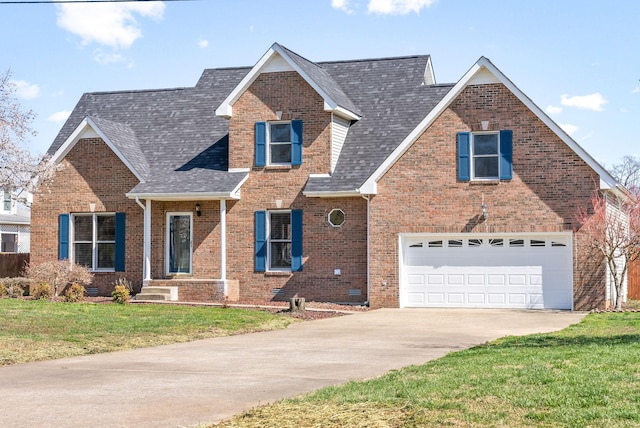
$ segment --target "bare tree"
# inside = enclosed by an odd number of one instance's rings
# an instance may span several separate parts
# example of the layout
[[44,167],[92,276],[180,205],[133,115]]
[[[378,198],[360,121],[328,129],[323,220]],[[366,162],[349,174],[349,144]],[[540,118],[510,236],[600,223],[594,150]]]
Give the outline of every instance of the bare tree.
[[611,169],[611,174],[615,177],[618,182],[637,195],[640,188],[640,157],[630,155],[626,155],[622,159],[620,163],[614,165]]
[[578,212],[577,220],[580,225],[580,232],[590,247],[603,256],[608,268],[608,273],[613,284],[612,299],[616,309],[620,311],[623,301],[623,289],[627,275],[629,263],[634,261],[640,257],[640,204],[636,194],[621,198],[607,194],[597,194],[592,199],[590,209],[583,209]]
[[27,136],[35,134],[29,126],[34,117],[34,112],[23,110],[15,95],[16,88],[10,79],[11,73],[8,71],[0,77],[0,189],[8,191],[19,196],[23,191],[33,191],[37,178],[44,179],[49,178],[54,172],[55,168],[46,159],[32,155],[25,146]]

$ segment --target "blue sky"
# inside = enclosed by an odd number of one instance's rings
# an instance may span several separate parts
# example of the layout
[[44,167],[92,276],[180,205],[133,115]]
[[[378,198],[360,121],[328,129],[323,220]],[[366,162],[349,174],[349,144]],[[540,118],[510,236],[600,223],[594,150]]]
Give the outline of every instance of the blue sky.
[[0,72],[10,68],[22,105],[38,114],[32,125],[39,134],[29,140],[29,149],[36,154],[45,152],[83,92],[194,86],[204,68],[253,66],[275,41],[311,60],[319,61],[431,54],[437,83],[455,83],[482,56],[486,56],[508,77],[597,160],[610,167],[626,154],[640,155],[640,144],[636,127],[640,119],[640,1],[553,0],[270,0],[215,0],[56,5],[50,4],[4,4],[0,1]]

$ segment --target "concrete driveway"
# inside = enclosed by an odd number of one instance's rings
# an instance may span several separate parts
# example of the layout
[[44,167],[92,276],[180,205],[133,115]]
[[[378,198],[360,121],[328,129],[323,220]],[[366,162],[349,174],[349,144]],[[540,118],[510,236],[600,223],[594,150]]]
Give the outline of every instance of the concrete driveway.
[[466,348],[500,337],[558,330],[581,320],[585,313],[552,311],[417,309],[384,309],[329,319],[300,323],[284,330],[213,339],[145,349],[25,364],[0,368],[0,427],[37,427],[176,427],[210,423],[222,420],[252,407],[351,380],[374,377],[391,370],[441,357],[449,352]]

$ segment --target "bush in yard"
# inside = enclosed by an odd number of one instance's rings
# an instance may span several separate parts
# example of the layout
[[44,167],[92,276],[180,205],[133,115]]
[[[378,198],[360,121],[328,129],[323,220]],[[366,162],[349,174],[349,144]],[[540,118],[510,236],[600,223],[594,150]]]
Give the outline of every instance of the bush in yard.
[[113,302],[115,303],[122,304],[127,304],[129,300],[130,296],[130,292],[128,288],[124,285],[116,285],[114,290],[112,293]]
[[37,299],[49,299],[52,297],[53,293],[52,287],[47,283],[41,282],[31,286],[30,289],[29,295]]
[[131,296],[134,292],[134,285],[132,282],[125,278],[118,278],[115,283],[115,286],[122,286],[126,288]]
[[21,298],[24,294],[24,290],[29,287],[29,281],[24,278],[2,278],[0,281],[0,297],[5,298]]
[[61,292],[70,284],[75,283],[84,286],[91,284],[93,275],[87,267],[71,263],[67,260],[59,261],[47,261],[34,266],[29,265],[25,270],[25,275],[35,283],[40,283],[42,282],[50,284],[53,288],[53,293],[54,297],[58,297]]
[[86,293],[86,288],[81,285],[77,283],[73,283],[65,292],[65,302],[78,302],[83,300]]

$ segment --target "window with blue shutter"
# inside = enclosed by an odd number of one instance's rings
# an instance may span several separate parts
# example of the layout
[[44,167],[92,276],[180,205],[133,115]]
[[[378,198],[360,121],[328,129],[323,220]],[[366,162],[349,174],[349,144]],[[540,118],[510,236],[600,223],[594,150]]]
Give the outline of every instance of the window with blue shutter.
[[470,155],[470,132],[459,132],[457,135],[457,147],[458,151],[457,168],[457,176],[458,180],[464,181],[468,181],[471,179],[470,166],[471,162]]
[[267,253],[266,244],[267,246],[266,237],[267,239],[266,230],[266,211],[256,211],[254,214],[255,256],[254,258],[255,262],[255,271],[260,272],[266,272],[266,263]]
[[123,212],[117,212],[115,215],[115,260],[114,267],[116,272],[125,272],[125,255],[126,243],[125,239],[126,221],[126,214]]
[[59,260],[69,259],[69,214],[59,214],[59,225],[58,256]]
[[266,122],[257,122],[255,125],[255,166],[266,166],[266,147],[267,143],[266,128]]

